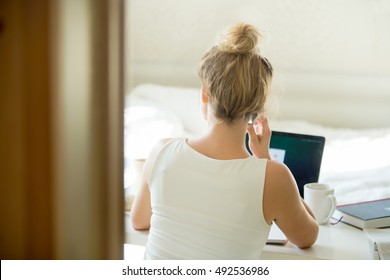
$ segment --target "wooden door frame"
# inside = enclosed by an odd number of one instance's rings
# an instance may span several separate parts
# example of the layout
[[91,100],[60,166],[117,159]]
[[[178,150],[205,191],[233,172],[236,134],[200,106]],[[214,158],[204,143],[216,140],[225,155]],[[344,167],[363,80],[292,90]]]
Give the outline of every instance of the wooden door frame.
[[122,259],[124,239],[123,184],[123,155],[124,41],[124,0],[52,0],[3,0],[0,4],[0,58],[2,65],[0,72],[0,218],[0,259]]

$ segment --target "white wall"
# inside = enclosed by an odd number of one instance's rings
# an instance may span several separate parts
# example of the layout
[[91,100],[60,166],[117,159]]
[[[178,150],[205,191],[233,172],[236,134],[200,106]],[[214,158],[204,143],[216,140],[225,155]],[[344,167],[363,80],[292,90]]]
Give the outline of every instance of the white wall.
[[[390,113],[386,106],[390,104],[390,14],[390,1],[380,0],[301,0],[297,1],[279,0],[270,1],[260,0],[196,0],[128,0],[128,60],[130,72],[128,76],[129,87],[141,83],[150,82],[164,84],[186,86],[200,86],[196,73],[196,67],[203,52],[211,46],[216,39],[219,32],[235,22],[242,21],[254,24],[263,30],[264,37],[261,47],[263,53],[273,64],[276,74],[273,90],[279,101],[278,116],[282,118],[306,118],[312,113],[311,121],[332,125],[360,127],[381,126],[390,125]],[[370,120],[356,122],[359,113],[372,116]],[[322,100],[325,107],[319,111],[315,109]],[[329,118],[329,110],[340,111]]]

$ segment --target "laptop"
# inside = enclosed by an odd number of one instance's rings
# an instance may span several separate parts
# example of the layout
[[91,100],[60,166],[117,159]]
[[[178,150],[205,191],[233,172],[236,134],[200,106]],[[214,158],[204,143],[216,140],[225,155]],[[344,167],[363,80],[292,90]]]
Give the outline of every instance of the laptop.
[[[304,198],[303,188],[306,183],[318,182],[325,142],[325,137],[321,136],[294,133],[277,131],[272,131],[270,146],[270,153],[272,159],[287,165],[295,178],[301,197]],[[246,140],[246,149],[252,154],[249,147],[249,138],[247,133]]]

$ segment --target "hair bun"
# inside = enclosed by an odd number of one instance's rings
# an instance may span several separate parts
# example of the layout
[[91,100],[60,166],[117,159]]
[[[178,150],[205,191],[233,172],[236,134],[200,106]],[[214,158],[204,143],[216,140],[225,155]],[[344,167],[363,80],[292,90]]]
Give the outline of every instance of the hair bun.
[[241,54],[257,52],[257,46],[260,38],[260,34],[255,27],[249,24],[240,23],[230,27],[219,45],[220,49],[227,52],[232,53],[237,53]]

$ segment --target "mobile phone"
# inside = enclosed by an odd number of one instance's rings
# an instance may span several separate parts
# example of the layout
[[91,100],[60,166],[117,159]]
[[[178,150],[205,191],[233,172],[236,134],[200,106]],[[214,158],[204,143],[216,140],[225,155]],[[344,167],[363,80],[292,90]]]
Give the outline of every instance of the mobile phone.
[[256,113],[252,114],[251,118],[250,116],[249,124],[253,124],[253,123],[257,117],[258,115],[259,114]]

